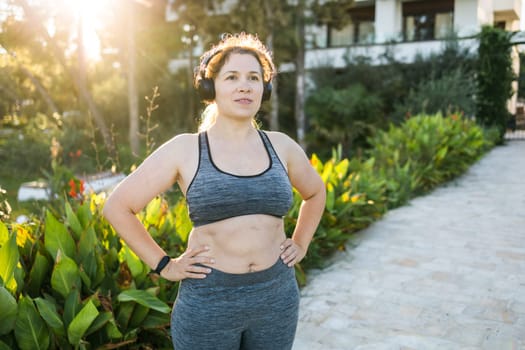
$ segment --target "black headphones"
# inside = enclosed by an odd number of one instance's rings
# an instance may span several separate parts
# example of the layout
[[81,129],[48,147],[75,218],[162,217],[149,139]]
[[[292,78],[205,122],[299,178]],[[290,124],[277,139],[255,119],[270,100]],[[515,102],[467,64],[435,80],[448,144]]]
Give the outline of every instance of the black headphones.
[[[199,69],[199,73],[200,79],[197,79],[196,83],[196,87],[199,94],[202,100],[207,101],[211,101],[215,99],[215,90],[214,83],[213,79],[205,77],[206,69],[211,59],[221,52],[223,50],[217,50],[212,52],[201,62]],[[263,82],[263,89],[262,102],[266,101],[270,99],[272,90],[272,86],[271,82]]]

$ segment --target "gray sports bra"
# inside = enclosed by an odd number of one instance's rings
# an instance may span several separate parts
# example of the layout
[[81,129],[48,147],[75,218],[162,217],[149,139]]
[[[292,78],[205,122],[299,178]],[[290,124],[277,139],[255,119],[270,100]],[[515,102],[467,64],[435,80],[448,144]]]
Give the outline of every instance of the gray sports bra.
[[243,176],[231,174],[221,170],[215,165],[211,156],[207,132],[199,133],[199,162],[197,170],[187,190],[186,197],[190,218],[195,227],[208,224],[228,218],[252,214],[265,214],[280,217],[285,216],[292,204],[293,200],[292,188],[285,168],[278,157],[266,133],[257,130],[263,142],[270,161],[267,169],[256,175]]

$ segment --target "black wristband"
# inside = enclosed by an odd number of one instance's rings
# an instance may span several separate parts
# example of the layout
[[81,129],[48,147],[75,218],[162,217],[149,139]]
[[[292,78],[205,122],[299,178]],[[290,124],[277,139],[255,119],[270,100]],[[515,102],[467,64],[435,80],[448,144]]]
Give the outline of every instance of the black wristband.
[[165,255],[160,261],[157,266],[152,272],[160,275],[161,271],[165,268],[170,261],[172,259],[167,255]]

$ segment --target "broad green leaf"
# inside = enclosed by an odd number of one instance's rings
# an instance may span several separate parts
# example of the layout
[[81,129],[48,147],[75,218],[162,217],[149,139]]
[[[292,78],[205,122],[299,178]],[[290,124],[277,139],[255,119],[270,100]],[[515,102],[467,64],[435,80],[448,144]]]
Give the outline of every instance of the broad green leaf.
[[192,225],[187,208],[186,203],[184,198],[181,198],[177,203],[175,207],[175,226],[177,235],[180,237],[183,243],[187,242],[189,234],[192,229]]
[[86,256],[93,252],[96,246],[97,247],[99,242],[97,238],[96,233],[93,227],[89,227],[81,233],[79,240],[79,244],[78,251],[79,261],[84,260]]
[[16,292],[17,285],[14,274],[14,271],[19,259],[19,254],[18,247],[16,243],[16,234],[11,234],[8,240],[0,249],[0,277],[4,282],[5,286],[12,292]]
[[65,298],[68,296],[73,289],[80,290],[81,285],[81,281],[79,271],[77,264],[73,260],[66,256],[62,256],[61,257],[59,253],[58,260],[54,267],[51,277],[51,285],[53,289],[59,293]]
[[23,350],[33,350],[48,349],[50,343],[49,334],[45,323],[39,315],[37,310],[31,298],[27,296],[23,296],[19,299],[18,314],[15,326],[15,337],[17,341],[17,345]]
[[82,283],[89,289],[91,289],[91,280],[90,278],[84,270],[83,270],[81,266],[79,269],[79,273]]
[[35,296],[39,295],[43,281],[46,279],[51,268],[48,258],[47,258],[38,252],[37,251],[34,263],[29,274],[28,291],[29,294]]
[[64,336],[65,332],[64,326],[62,320],[57,311],[55,304],[48,300],[39,297],[34,300],[41,316],[44,320],[53,330],[57,335]]
[[170,315],[168,314],[151,311],[147,316],[144,321],[141,325],[144,328],[160,328],[169,325],[170,319]]
[[106,332],[109,338],[114,339],[121,339],[123,336],[121,332],[117,326],[115,320],[111,320],[107,323],[106,328]]
[[133,311],[132,315],[129,322],[129,327],[131,328],[135,328],[140,327],[142,323],[150,311],[151,309],[145,306],[140,305],[136,305],[136,306]]
[[99,313],[99,312],[91,299],[85,305],[75,317],[70,324],[68,328],[68,338],[70,342],[74,345],[78,345],[88,329]]
[[109,321],[113,319],[113,315],[112,312],[108,311],[103,311],[105,312],[100,312],[99,314],[94,321],[93,321],[88,329],[85,334],[87,336],[97,331],[106,325]]
[[123,330],[127,329],[130,320],[134,309],[137,304],[133,302],[121,302],[116,313],[116,319],[117,323]]
[[68,226],[72,229],[72,231],[75,235],[75,239],[79,240],[79,238],[82,233],[83,229],[81,224],[73,210],[69,202],[66,202],[65,206],[66,216]]
[[45,246],[47,250],[52,256],[55,261],[57,257],[57,253],[60,249],[61,253],[71,258],[75,257],[76,252],[75,243],[73,239],[69,233],[65,225],[60,223],[48,210],[46,214],[45,233]]
[[0,247],[4,245],[7,241],[9,238],[9,233],[6,225],[1,221],[0,222]]
[[76,212],[76,215],[79,221],[81,226],[85,228],[88,227],[89,221],[90,221],[92,217],[92,213],[90,209],[90,205],[89,201],[85,201],[81,206],[79,206]]
[[0,285],[0,313],[1,317],[0,328],[0,335],[4,335],[12,331],[14,327],[17,316],[18,306],[16,300],[6,288]]
[[131,272],[133,277],[135,278],[141,274],[144,270],[144,265],[140,259],[127,245],[123,245],[121,252],[121,257],[127,264]]
[[64,308],[63,319],[65,327],[67,328],[82,307],[80,298],[80,294],[78,290],[73,290],[68,296],[65,301]]
[[145,214],[143,219],[145,223],[150,225],[154,225],[159,221],[162,214],[161,205],[162,207],[162,199],[159,195],[157,197],[150,201],[146,207]]
[[9,346],[5,343],[0,340],[0,350],[12,350],[12,347]]
[[90,278],[91,279],[95,278],[97,274],[97,261],[95,251],[92,249],[86,256],[81,259],[80,267],[83,269]]
[[146,291],[142,290],[133,289],[124,291],[119,294],[117,299],[121,302],[130,301],[134,301],[141,305],[145,306],[154,310],[165,313],[169,313],[171,310],[168,305],[156,297],[152,295]]

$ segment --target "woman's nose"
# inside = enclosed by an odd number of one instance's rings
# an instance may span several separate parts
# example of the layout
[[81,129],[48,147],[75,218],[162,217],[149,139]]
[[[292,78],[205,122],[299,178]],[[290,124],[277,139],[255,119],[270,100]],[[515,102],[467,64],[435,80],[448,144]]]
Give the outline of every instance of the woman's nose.
[[252,89],[248,81],[244,80],[245,81],[240,82],[238,89],[241,92],[248,92]]

